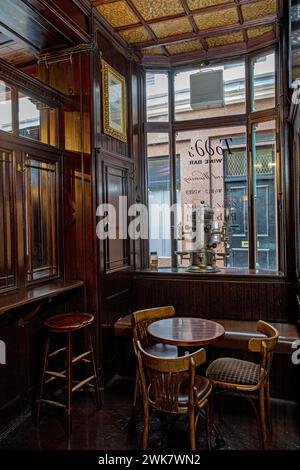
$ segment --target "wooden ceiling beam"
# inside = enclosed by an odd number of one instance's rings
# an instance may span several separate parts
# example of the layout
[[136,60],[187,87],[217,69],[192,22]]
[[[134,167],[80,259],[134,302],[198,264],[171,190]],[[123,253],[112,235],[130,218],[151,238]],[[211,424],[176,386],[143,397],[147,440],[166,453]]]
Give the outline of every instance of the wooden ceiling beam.
[[233,33],[258,26],[262,26],[273,25],[277,22],[277,17],[273,15],[267,17],[253,20],[245,22],[241,25],[240,23],[234,25],[230,25],[219,28],[207,30],[206,32],[199,31],[199,33],[188,33],[169,37],[161,39],[158,39],[156,43],[149,41],[142,43],[135,44],[130,47],[131,50],[145,49],[151,47],[159,45],[161,46],[170,44],[171,43],[179,43],[188,40],[207,38],[215,36],[220,36]]
[[[180,0],[182,6],[188,18],[194,33],[199,34],[200,31],[195,21],[193,16],[192,16],[186,0]],[[200,41],[204,50],[207,51],[208,49],[208,45],[205,38],[200,38]]]
[[[241,26],[243,25],[244,21],[241,5],[239,0],[234,0],[237,10],[239,21]],[[248,41],[248,35],[246,30],[244,29],[242,29],[243,37],[245,43],[249,42]]]
[[103,4],[114,3],[120,0],[91,0],[92,6],[95,6],[96,7]]
[[130,7],[138,18],[140,22],[145,28],[154,41],[157,41],[158,39],[155,34],[144,19],[140,12],[135,5],[131,0],[126,0],[127,5]]

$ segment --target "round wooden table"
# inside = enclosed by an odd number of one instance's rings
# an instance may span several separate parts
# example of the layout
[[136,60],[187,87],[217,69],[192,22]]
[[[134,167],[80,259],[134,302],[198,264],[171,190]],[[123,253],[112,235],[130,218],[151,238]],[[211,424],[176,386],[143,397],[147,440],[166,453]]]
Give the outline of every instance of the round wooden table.
[[150,336],[159,342],[175,345],[181,348],[185,347],[190,348],[213,344],[220,340],[224,336],[225,332],[223,326],[216,322],[209,320],[200,318],[188,317],[174,317],[156,321],[148,326],[148,332]]

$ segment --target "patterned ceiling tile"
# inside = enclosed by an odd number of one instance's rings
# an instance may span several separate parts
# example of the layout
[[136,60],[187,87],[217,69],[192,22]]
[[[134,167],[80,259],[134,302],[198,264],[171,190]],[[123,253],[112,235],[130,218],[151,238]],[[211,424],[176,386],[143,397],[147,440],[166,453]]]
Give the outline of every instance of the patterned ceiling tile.
[[193,40],[189,41],[186,41],[166,46],[168,52],[172,55],[180,54],[188,52],[198,51],[202,49],[202,45],[200,41],[198,40]]
[[179,18],[177,19],[170,20],[157,23],[151,24],[151,28],[154,32],[158,38],[164,38],[173,36],[181,34],[193,32],[191,25],[188,18]]
[[188,0],[187,2],[190,9],[190,10],[194,10],[207,7],[224,4],[225,3],[234,3],[234,0]]
[[251,28],[247,29],[248,38],[251,39],[262,36],[263,35],[269,33],[273,31],[273,27],[271,26],[258,26],[260,27]]
[[145,20],[149,20],[177,14],[184,13],[184,10],[180,1],[181,0],[132,0],[135,5],[144,18]]
[[133,28],[122,31],[119,32],[120,36],[128,43],[131,44],[143,42],[150,40],[151,38],[147,30],[142,26],[141,27]]
[[144,54],[142,55],[161,55],[166,54],[163,48],[161,47],[152,47],[147,49],[143,49],[140,51]]
[[259,0],[255,3],[253,3],[242,5],[242,11],[245,22],[246,21],[252,20],[270,15],[275,15],[277,10],[276,0]]
[[195,21],[200,30],[207,30],[212,28],[216,28],[230,25],[235,24],[239,22],[239,20],[236,8],[230,8],[224,10],[216,11],[209,13],[198,14],[194,16]]
[[243,35],[241,31],[221,36],[219,36],[207,38],[207,42],[209,47],[214,47],[233,44],[243,42]]
[[107,3],[99,5],[96,7],[100,14],[109,22],[112,27],[118,27],[127,26],[132,24],[139,23],[139,19],[137,17],[124,0],[120,0],[112,3]]

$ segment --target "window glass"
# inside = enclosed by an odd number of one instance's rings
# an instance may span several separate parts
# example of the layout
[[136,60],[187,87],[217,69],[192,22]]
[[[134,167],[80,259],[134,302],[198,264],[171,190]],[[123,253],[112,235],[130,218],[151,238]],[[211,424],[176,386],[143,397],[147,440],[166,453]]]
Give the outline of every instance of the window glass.
[[19,91],[19,135],[28,138],[47,144],[54,146],[58,146],[57,137],[57,118],[58,120],[57,110],[52,108],[45,104],[31,97],[25,95]]
[[176,120],[183,120],[200,119],[228,115],[241,114],[245,113],[245,63],[244,61],[237,63],[230,63],[221,65],[189,70],[178,73],[175,78],[175,112]]
[[257,57],[253,62],[252,71],[252,111],[258,111],[263,109],[267,109],[275,107],[275,53],[273,52],[267,55]]
[[28,158],[25,165],[26,171],[26,217],[27,241],[28,281],[54,276],[58,273],[57,258],[57,193],[56,189],[57,169],[55,163],[43,162],[32,158]]
[[[150,251],[159,251],[161,266],[171,264],[172,250],[177,245],[179,266],[189,267],[189,250],[194,249],[194,236],[192,232],[194,209],[204,203],[213,209],[216,238],[217,267],[242,269],[253,268],[273,271],[278,269],[278,241],[276,161],[276,114],[267,122],[251,123],[259,121],[259,110],[274,110],[276,104],[275,51],[253,56],[248,75],[251,93],[246,93],[246,72],[245,61],[241,60],[191,69],[183,69],[174,76],[174,108],[176,124],[175,153],[170,162],[168,134],[148,134],[148,184],[151,228],[159,228],[157,238],[151,236]],[[167,75],[165,74],[165,88],[158,80],[162,74],[148,73],[146,77],[147,87],[147,119],[154,122],[165,121],[168,115],[168,94]],[[175,189],[177,206],[171,208],[174,217],[170,216],[170,210],[162,209],[165,202],[169,203]],[[226,117],[235,115],[245,115],[241,125],[230,125]],[[255,215],[249,235],[248,214],[249,206]],[[225,119],[218,127],[211,127],[211,118]],[[166,241],[173,231],[177,234],[177,242]],[[202,120],[193,127],[182,121]],[[249,199],[249,190],[254,193],[254,199]],[[252,112],[247,117],[247,108]],[[220,235],[222,240],[228,243],[220,243]],[[252,244],[249,248],[249,239]]]
[[0,79],[0,130],[8,132],[12,132],[12,105],[11,88],[2,81]]
[[146,109],[147,121],[164,121],[164,122],[169,120],[169,104],[168,81],[168,75],[164,73],[146,73]]
[[[219,243],[216,249],[218,256],[217,266],[222,267],[229,267],[244,268],[248,267],[248,209],[247,186],[248,182],[246,140],[246,126],[196,130],[178,133],[176,140],[176,151],[179,161],[177,165],[177,200],[181,213],[177,221],[179,234],[183,229],[184,234],[183,239],[179,244],[179,252],[192,249],[192,240],[189,234],[192,217],[192,210],[204,202],[214,210],[214,227],[228,236],[229,246],[225,252],[224,243]],[[181,261],[184,266],[188,266],[188,260]]]
[[158,252],[159,267],[171,267],[171,258],[170,207],[170,190],[171,186],[170,169],[169,142],[169,138],[168,134],[149,133],[147,136],[147,154],[148,176],[148,199],[149,221],[149,236],[150,252]]
[[256,243],[255,251],[256,255],[256,269],[277,270],[277,226],[276,165],[276,128],[275,121],[268,122],[261,123],[253,126],[253,152],[255,211]]
[[23,137],[27,137],[39,141],[41,140],[40,125],[40,111],[37,105],[37,101],[27,96],[23,95],[23,93],[19,92],[19,135]]

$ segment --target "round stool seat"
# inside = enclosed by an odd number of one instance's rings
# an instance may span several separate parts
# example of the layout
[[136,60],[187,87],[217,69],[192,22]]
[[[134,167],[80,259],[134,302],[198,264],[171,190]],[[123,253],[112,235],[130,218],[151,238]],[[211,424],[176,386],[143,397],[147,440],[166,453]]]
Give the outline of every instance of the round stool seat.
[[44,322],[45,325],[48,330],[54,332],[60,332],[65,333],[83,328],[90,324],[94,321],[94,316],[89,313],[70,313],[66,314],[61,314],[54,316]]

